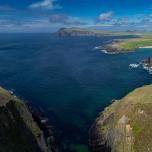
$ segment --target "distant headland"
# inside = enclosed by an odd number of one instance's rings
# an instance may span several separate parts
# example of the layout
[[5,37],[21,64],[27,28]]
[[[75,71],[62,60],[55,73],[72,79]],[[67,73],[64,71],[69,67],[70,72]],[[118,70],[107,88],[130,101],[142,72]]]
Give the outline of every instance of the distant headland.
[[131,31],[119,32],[107,31],[90,29],[80,28],[62,28],[58,30],[57,34],[60,36],[95,36],[99,37],[106,36],[111,36],[116,37],[115,39],[108,44],[97,47],[102,50],[106,50],[107,53],[123,53],[130,52],[134,51],[139,48],[152,48],[152,32],[143,32]]
[[77,28],[73,27],[71,28],[60,28],[57,32],[58,35],[61,36],[98,36],[96,37],[100,36],[98,37],[105,36],[131,36],[133,35],[132,32],[116,32],[110,31],[98,30],[94,29],[82,28]]

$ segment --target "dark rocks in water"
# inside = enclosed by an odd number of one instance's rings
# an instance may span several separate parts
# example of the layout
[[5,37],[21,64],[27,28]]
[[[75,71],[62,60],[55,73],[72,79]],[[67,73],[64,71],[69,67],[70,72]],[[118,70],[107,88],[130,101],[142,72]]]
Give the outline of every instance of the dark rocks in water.
[[38,110],[34,110],[33,111],[32,106],[28,105],[29,108],[31,113],[32,113],[32,116],[34,120],[42,131],[43,131],[46,142],[49,147],[49,148],[51,151],[52,152],[60,152],[61,150],[61,148],[60,143],[55,134],[55,132],[53,126],[51,126],[50,122],[49,124],[49,120],[46,116],[45,118],[44,112],[40,109]]
[[152,58],[150,57],[142,61],[143,68],[149,72],[151,75],[152,71]]
[[147,67],[152,67],[152,57],[149,57],[141,62]]

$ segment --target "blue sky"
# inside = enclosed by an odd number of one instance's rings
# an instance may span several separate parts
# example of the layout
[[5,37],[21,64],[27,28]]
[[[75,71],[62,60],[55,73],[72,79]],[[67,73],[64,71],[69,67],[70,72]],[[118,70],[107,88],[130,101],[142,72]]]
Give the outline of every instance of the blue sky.
[[152,0],[0,0],[0,32],[52,32],[56,30],[61,27],[75,27],[94,28],[110,30],[147,30],[147,31],[151,30],[152,24]]

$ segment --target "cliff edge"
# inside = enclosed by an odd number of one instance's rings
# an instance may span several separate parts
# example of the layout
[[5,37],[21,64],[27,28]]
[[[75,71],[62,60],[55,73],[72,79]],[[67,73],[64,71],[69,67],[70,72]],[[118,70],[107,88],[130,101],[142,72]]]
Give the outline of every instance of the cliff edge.
[[106,108],[97,119],[95,123],[92,126],[90,130],[90,146],[93,152],[151,152],[152,150],[152,95],[152,85],[148,85],[141,88],[139,88],[128,94],[127,96],[120,100],[116,100],[113,104]]
[[4,89],[0,87],[0,152],[48,152],[48,149],[42,132],[34,121],[32,117],[32,114],[30,113],[28,108],[25,103],[12,95],[7,91]]

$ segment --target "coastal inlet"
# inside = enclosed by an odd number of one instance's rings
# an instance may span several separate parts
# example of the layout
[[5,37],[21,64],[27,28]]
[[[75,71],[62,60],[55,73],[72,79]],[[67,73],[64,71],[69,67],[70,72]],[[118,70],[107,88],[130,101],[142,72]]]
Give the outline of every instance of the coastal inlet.
[[152,83],[151,75],[141,68],[136,68],[136,70],[131,70],[127,67],[132,63],[138,63],[152,56],[152,51],[145,49],[140,49],[139,51],[120,54],[113,54],[111,55],[103,53],[98,50],[91,50],[96,46],[104,45],[106,43],[116,38],[111,36],[103,37],[60,37],[48,34],[2,34],[0,38],[0,84],[5,88],[13,88],[20,97],[30,102],[34,108],[39,109],[40,106],[44,110],[44,114],[50,121],[51,125],[55,127],[63,148],[63,152],[86,152],[89,150],[88,143],[88,130],[98,115],[106,106],[110,105],[112,99],[119,99],[134,89],[143,85]]

